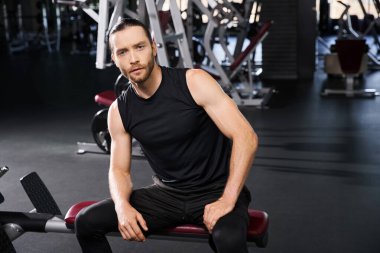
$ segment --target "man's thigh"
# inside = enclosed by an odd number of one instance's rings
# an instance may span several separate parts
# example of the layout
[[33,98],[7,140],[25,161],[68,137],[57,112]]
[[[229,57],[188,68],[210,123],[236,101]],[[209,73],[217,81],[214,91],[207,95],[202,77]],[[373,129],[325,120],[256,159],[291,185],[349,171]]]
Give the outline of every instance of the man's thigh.
[[148,226],[148,233],[156,232],[165,228],[178,225],[183,223],[184,217],[184,208],[185,204],[183,200],[179,197],[177,193],[170,192],[163,188],[156,185],[152,185],[141,189],[134,190],[130,198],[130,203],[137,211],[141,213]]
[[[176,195],[161,189],[155,185],[143,188],[134,190],[133,191],[130,198],[130,203],[137,211],[141,213],[148,226],[148,230],[147,234],[158,231],[168,227],[180,224],[184,217],[183,208],[184,205],[182,201],[177,200]],[[110,198],[98,202],[88,207],[85,211],[87,223],[91,223],[91,224],[86,224],[96,231],[102,231],[103,233],[114,232],[118,232],[118,220],[113,200]]]
[[[194,200],[190,205],[191,207],[189,215],[190,219],[190,222],[199,225],[203,225],[203,219],[204,209],[206,205],[211,203],[217,200],[222,196],[223,190],[220,191],[210,192],[203,197],[197,199],[199,200]],[[241,192],[234,208],[230,213],[225,216],[238,217],[243,218],[239,220],[247,223],[249,219],[248,210],[249,203],[251,202],[251,196],[249,191],[245,186]]]

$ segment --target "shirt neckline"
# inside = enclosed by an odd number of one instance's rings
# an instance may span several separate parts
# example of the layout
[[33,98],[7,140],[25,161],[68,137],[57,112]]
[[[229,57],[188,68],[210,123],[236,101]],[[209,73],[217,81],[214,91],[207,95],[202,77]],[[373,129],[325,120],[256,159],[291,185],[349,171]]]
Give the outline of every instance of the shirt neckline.
[[133,86],[131,87],[134,95],[138,98],[137,99],[143,102],[150,102],[154,100],[154,99],[160,91],[164,83],[165,76],[164,73],[165,68],[160,66],[159,66],[161,70],[161,74],[162,76],[161,81],[158,88],[157,89],[151,96],[147,98],[143,98],[137,94]]

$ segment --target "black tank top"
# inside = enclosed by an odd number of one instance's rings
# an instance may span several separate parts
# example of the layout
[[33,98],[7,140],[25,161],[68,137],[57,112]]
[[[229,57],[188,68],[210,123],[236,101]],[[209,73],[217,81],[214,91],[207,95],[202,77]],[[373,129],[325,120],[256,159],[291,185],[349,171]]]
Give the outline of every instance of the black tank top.
[[186,80],[186,69],[178,69],[162,67],[162,81],[156,92],[149,99],[143,99],[136,94],[131,85],[118,99],[118,107],[124,127],[135,139],[139,141],[149,163],[159,179],[166,185],[179,189],[193,189],[211,184],[225,183],[227,179],[229,170],[229,162],[231,147],[229,139],[223,135],[202,107],[198,106],[193,99],[188,88]]

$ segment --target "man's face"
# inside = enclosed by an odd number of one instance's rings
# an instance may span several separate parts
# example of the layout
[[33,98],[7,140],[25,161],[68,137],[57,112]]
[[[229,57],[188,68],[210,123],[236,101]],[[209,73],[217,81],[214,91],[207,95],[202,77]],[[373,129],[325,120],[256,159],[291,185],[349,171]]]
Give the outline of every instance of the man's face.
[[154,59],[157,53],[155,45],[150,43],[142,27],[136,26],[132,26],[115,33],[110,36],[110,42],[112,46],[112,58],[115,63],[125,77],[126,76],[130,81],[138,84],[145,82],[149,78],[154,66]]

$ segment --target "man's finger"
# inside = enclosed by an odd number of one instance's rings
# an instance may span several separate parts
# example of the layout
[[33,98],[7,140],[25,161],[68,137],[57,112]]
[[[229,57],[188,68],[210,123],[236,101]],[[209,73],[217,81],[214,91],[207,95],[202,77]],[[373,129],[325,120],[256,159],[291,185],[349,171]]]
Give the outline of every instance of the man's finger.
[[119,230],[121,234],[123,239],[126,240],[130,240],[131,238],[131,237],[127,230],[124,226],[120,225],[119,226]]
[[137,214],[137,219],[142,228],[146,231],[148,231],[148,228],[146,222],[140,213],[138,216]]
[[137,235],[136,235],[134,230],[131,224],[128,224],[126,227],[128,232],[130,236],[130,240],[138,240]]
[[205,222],[208,222],[210,220],[210,216],[212,213],[210,209],[210,205],[206,205],[205,208],[203,218]]
[[145,237],[136,221],[135,221],[131,224],[130,224],[136,239],[136,240],[140,241],[144,241],[145,239]]
[[209,215],[210,209],[210,205],[206,205],[204,209],[204,217],[207,217]]

